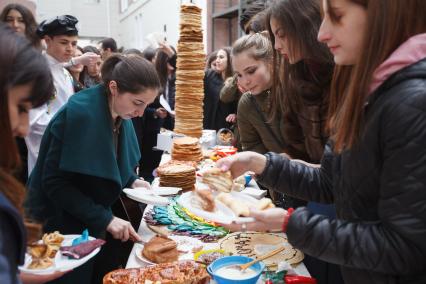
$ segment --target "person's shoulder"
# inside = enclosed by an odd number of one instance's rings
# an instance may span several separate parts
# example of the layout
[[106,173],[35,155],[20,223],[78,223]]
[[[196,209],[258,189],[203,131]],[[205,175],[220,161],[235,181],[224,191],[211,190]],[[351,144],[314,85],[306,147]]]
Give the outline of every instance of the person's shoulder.
[[238,104],[238,108],[249,108],[251,106],[252,94],[249,92],[243,93],[240,99]]

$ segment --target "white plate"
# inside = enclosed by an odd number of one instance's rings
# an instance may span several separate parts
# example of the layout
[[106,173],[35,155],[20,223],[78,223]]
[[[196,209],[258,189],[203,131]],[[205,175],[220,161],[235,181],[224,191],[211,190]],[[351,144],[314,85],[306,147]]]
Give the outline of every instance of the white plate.
[[[67,271],[75,268],[80,266],[96,255],[100,251],[101,247],[98,247],[88,255],[80,259],[72,259],[67,256],[62,255],[60,251],[56,254],[54,262],[52,266],[45,269],[30,269],[26,267],[32,262],[32,258],[27,252],[25,256],[25,261],[24,265],[18,268],[23,272],[31,274],[50,274],[56,271]],[[70,246],[73,240],[81,236],[82,235],[64,235],[64,240],[60,246]],[[95,240],[95,238],[89,236],[89,240]]]
[[167,198],[162,196],[156,195],[152,193],[147,190],[128,188],[123,189],[123,191],[128,197],[136,201],[147,204],[163,206],[167,206],[170,202],[171,201]]
[[161,196],[165,196],[174,195],[178,194],[182,189],[183,188],[173,187],[165,187],[155,186],[153,185],[150,190],[142,187],[138,188],[126,188],[127,191],[128,189],[131,193],[134,189],[135,191],[137,190],[144,193],[149,194],[153,194]]
[[188,210],[192,213],[199,217],[203,218],[209,221],[217,222],[225,224],[229,224],[233,222],[236,216],[234,212],[222,203],[218,201],[215,201],[216,205],[216,208],[214,212],[209,212],[199,208],[194,207],[191,201],[193,197],[194,192],[185,192],[179,197],[177,201],[180,205]]
[[137,243],[139,244],[136,244],[136,248],[135,253],[137,258],[144,263],[148,264],[149,265],[154,265],[156,264],[147,259],[142,255],[142,251],[145,245]]
[[258,185],[255,180],[252,179],[242,192],[253,197],[257,199],[260,199],[266,196],[268,191],[260,189]]
[[[229,224],[233,222],[242,223],[255,221],[255,219],[251,217],[240,217],[236,216],[234,212],[228,207],[221,202],[215,199],[216,208],[214,212],[209,212],[194,206],[191,201],[195,193],[191,192],[187,192],[182,194],[179,198],[177,202],[182,206],[197,216],[209,221],[217,222],[225,224]],[[256,200],[250,197],[240,193],[232,193],[236,199],[239,199],[244,201],[247,199],[251,201],[251,202],[255,202]],[[245,196],[244,198],[240,196]]]
[[[177,249],[182,252],[183,251],[187,252],[185,253],[180,253],[178,259],[181,260],[193,260],[194,256],[194,254],[192,250],[197,247],[203,247],[203,243],[199,240],[191,237],[185,236],[176,236],[172,235],[174,236],[167,236],[171,239],[177,242]],[[143,262],[149,265],[154,265],[156,264],[147,259],[142,255],[142,251],[145,245],[137,243],[139,244],[136,244],[136,248],[135,253],[136,253],[136,257]]]

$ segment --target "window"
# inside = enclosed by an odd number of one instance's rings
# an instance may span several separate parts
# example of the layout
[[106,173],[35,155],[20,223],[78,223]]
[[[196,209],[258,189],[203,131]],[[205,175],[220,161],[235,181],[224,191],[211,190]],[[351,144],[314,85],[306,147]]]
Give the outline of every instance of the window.
[[128,0],[121,0],[120,3],[120,10],[122,13],[126,11],[128,7]]

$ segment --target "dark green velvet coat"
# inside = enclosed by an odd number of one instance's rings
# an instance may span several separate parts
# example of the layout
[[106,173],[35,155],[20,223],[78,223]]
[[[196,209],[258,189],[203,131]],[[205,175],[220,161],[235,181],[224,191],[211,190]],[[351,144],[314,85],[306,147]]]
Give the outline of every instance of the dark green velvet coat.
[[120,127],[118,158],[115,152],[113,137],[112,119],[110,113],[106,94],[103,85],[99,85],[93,88],[85,90],[72,96],[64,107],[57,113],[48,126],[42,140],[38,160],[28,182],[28,198],[26,204],[30,216],[44,224],[45,231],[58,230],[65,234],[80,233],[85,228],[89,229],[90,235],[97,236],[104,232],[112,217],[110,206],[117,200],[122,189],[132,183],[137,177],[134,172],[140,157],[137,140],[131,121],[124,120]]
[[[118,154],[116,154],[113,138],[113,125],[104,86],[100,85],[83,91],[72,96],[67,103],[50,122],[43,137],[37,162],[28,182],[28,191],[26,205],[28,215],[43,224],[43,231],[48,232],[58,230],[64,234],[80,234],[85,228],[89,228],[89,235],[96,237],[103,237],[107,226],[113,217],[111,209],[111,205],[117,200],[123,188],[131,185],[137,177],[134,171],[140,158],[140,154],[136,137],[133,126],[130,120],[123,120],[119,130],[118,147]],[[93,266],[93,260],[88,263],[76,269],[54,282],[56,283],[90,283]]]

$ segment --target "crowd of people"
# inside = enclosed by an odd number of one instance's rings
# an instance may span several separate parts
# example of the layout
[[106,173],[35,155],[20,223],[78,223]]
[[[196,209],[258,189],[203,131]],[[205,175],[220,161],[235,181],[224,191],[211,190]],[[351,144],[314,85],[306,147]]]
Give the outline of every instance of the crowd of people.
[[[230,230],[284,231],[292,245],[306,254],[305,263],[310,273],[320,283],[426,283],[426,224],[426,151],[423,145],[426,141],[426,3],[422,0],[257,0],[241,14],[240,25],[245,34],[229,47],[223,47],[207,55],[204,83],[204,129],[232,128],[236,137],[234,144],[241,152],[216,162],[218,167],[236,177],[248,171],[253,172],[260,186],[267,189],[277,207],[262,211],[251,210],[256,222],[244,224],[222,224]],[[62,15],[37,24],[30,10],[20,4],[9,4],[0,15],[0,157],[0,280],[5,283],[100,283],[107,272],[124,265],[126,245],[140,240],[121,194],[124,187],[150,187],[154,170],[160,163],[162,152],[153,149],[161,127],[173,130],[174,118],[159,101],[161,96],[174,110],[177,51],[167,43],[161,43],[159,48],[119,50],[114,39],[106,38],[96,46],[78,47],[77,17]],[[43,275],[20,273],[17,267],[23,263],[27,243],[39,239],[41,233],[56,231],[66,234],[80,234],[87,228],[92,236],[108,241],[95,258],[74,270]]]

